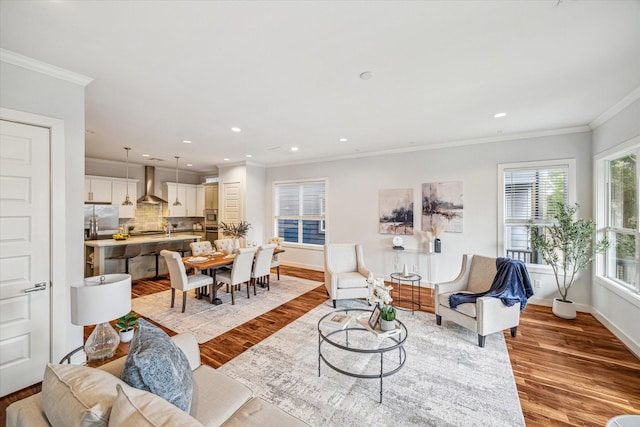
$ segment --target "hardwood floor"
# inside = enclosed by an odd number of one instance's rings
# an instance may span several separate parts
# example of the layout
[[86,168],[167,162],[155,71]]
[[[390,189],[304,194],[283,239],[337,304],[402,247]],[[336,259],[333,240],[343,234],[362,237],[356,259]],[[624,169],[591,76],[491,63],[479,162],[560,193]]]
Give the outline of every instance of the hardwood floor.
[[[512,339],[508,331],[504,333],[523,412],[527,426],[604,426],[609,418],[621,414],[640,414],[640,361],[610,332],[589,314],[579,313],[577,319],[570,321],[556,318],[549,307],[529,305],[522,314],[517,337]],[[201,345],[202,362],[217,368],[328,299],[323,284],[309,292],[287,303]],[[132,290],[133,298],[168,289],[169,280],[155,281],[139,281]],[[4,425],[6,408],[10,403],[40,391],[40,383],[0,399],[0,425]],[[322,282],[324,273],[282,266],[280,273]],[[427,288],[421,291],[422,310],[433,313],[433,297]],[[403,297],[409,295],[411,288],[402,286]],[[121,347],[119,354],[126,354],[126,347]]]

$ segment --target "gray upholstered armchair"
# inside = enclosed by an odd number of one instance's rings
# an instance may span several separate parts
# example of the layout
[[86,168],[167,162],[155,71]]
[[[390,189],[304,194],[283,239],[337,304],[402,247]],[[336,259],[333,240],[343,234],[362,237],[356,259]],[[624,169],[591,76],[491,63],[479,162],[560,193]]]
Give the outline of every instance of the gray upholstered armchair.
[[370,288],[367,280],[369,276],[370,272],[366,267],[364,263],[362,246],[357,244],[326,244],[324,253],[325,261],[324,269],[325,279],[325,284],[328,294],[333,301],[334,309],[336,306],[336,300],[341,299],[368,298],[370,293]]
[[465,254],[463,258],[461,272],[454,281],[435,284],[435,309],[437,324],[441,326],[443,318],[452,321],[478,334],[478,346],[484,347],[485,337],[490,334],[510,328],[512,337],[515,337],[519,323],[521,303],[517,303],[510,307],[506,306],[499,298],[491,297],[478,297],[475,303],[467,303],[461,304],[454,309],[450,307],[449,298],[451,294],[463,292],[468,293],[478,293],[488,291],[491,286],[497,271],[495,258],[469,254]]

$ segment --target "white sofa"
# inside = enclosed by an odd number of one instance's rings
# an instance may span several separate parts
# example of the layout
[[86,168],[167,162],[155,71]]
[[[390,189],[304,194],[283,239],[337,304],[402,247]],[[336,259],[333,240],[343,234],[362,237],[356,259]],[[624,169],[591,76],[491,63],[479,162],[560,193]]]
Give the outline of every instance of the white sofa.
[[[201,364],[199,348],[195,337],[188,332],[172,337],[173,341],[186,355],[192,370],[193,392],[190,413],[186,413],[154,394],[120,384],[120,374],[124,366],[126,357],[119,358],[98,368],[90,368],[74,365],[53,365],[47,369],[43,382],[43,392],[31,396],[11,404],[6,410],[6,427],[35,427],[57,425],[76,425],[78,406],[75,400],[70,404],[57,397],[45,399],[42,393],[53,388],[44,382],[58,380],[52,373],[52,367],[60,372],[83,371],[85,376],[82,381],[94,383],[87,388],[92,393],[100,387],[110,390],[100,403],[84,403],[90,408],[81,410],[97,412],[102,408],[102,412],[95,423],[81,425],[126,426],[164,425],[197,426],[306,426],[307,424],[280,409],[274,405],[258,397],[246,386],[211,367]],[[77,384],[64,384],[73,390],[69,395],[74,394]],[[57,419],[50,422],[48,416]],[[75,399],[83,397],[81,393]]]

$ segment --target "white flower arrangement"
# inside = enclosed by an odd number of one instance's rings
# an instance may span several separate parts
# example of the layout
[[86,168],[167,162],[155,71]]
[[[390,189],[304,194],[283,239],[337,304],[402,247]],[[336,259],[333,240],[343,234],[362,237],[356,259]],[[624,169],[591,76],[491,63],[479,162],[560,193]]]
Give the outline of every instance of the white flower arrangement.
[[393,300],[390,294],[390,292],[394,287],[386,285],[383,278],[377,277],[374,278],[371,274],[367,281],[372,290],[368,299],[368,303],[377,304],[381,310],[381,317],[385,320],[395,320],[395,308],[390,305]]

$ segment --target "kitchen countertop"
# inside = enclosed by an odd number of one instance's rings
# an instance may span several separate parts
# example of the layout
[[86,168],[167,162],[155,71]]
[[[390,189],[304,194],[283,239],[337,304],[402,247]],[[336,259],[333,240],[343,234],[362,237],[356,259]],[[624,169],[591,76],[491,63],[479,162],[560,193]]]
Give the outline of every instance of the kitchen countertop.
[[164,234],[134,236],[124,240],[107,239],[101,240],[86,240],[84,245],[96,248],[118,246],[133,244],[154,243],[168,241],[193,240],[200,240],[200,235],[184,234],[176,233],[167,238]]

